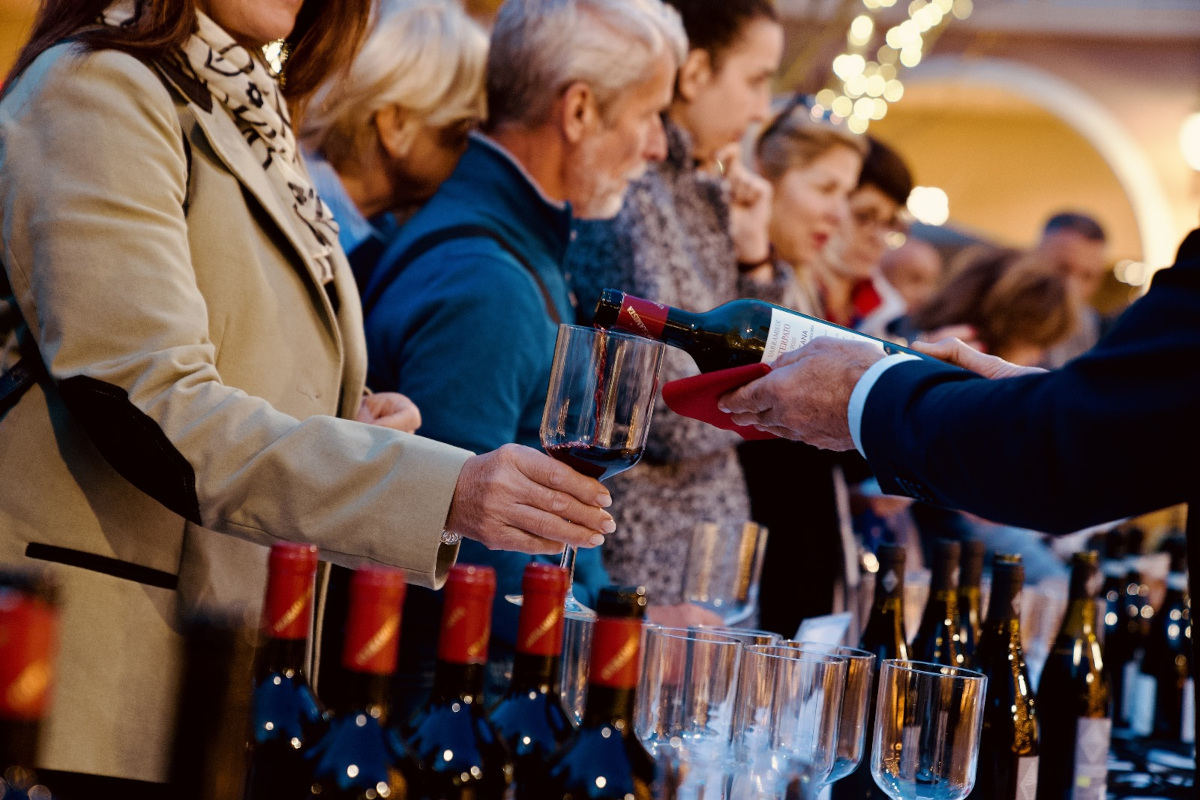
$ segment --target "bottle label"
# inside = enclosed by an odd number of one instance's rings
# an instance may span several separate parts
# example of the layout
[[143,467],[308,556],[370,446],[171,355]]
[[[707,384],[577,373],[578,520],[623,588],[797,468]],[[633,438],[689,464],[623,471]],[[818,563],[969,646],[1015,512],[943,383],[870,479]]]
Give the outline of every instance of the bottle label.
[[267,635],[277,639],[295,640],[307,638],[312,615],[313,577],[311,573],[283,571],[272,573],[269,578],[264,613],[264,628]]
[[594,625],[589,684],[619,689],[630,689],[636,687],[638,680],[639,656],[642,631],[641,621],[636,619],[599,618]]
[[1130,724],[1135,733],[1142,736],[1148,736],[1152,733],[1154,724],[1157,683],[1154,677],[1139,672],[1135,674],[1133,684],[1127,683],[1125,688],[1126,696],[1133,696],[1129,704],[1132,711],[1130,719]]
[[491,603],[466,593],[454,594],[447,592],[438,647],[438,660],[459,664],[483,664],[487,662],[491,615]]
[[1106,800],[1107,758],[1110,745],[1112,719],[1078,718],[1077,723],[1072,800]]
[[47,711],[53,670],[54,646],[56,640],[57,616],[53,608],[43,601],[14,591],[0,591],[0,718],[32,721],[41,719]]
[[1136,712],[1134,707],[1136,702],[1137,692],[1136,688],[1141,674],[1141,658],[1140,651],[1123,666],[1121,679],[1122,690],[1121,707],[1119,711],[1119,719],[1124,723],[1129,723]]
[[1036,800],[1037,792],[1037,780],[1039,760],[1038,756],[1025,756],[1018,758],[1017,766],[1015,792],[1015,800]]
[[564,599],[562,595],[550,592],[525,593],[519,619],[517,650],[522,653],[539,656],[560,656],[562,649],[564,619],[563,615]]
[[653,339],[660,339],[665,326],[669,310],[668,306],[639,298],[626,295],[621,306],[615,325],[618,329]]
[[1182,702],[1180,741],[1189,745],[1195,741],[1195,708],[1194,685],[1192,678],[1188,678],[1184,684]]
[[869,342],[878,345],[882,352],[883,347],[881,343],[853,331],[834,326],[819,320],[794,314],[778,308],[772,308],[771,323],[761,362],[771,363],[784,353],[800,348],[814,339],[823,336],[852,341]]

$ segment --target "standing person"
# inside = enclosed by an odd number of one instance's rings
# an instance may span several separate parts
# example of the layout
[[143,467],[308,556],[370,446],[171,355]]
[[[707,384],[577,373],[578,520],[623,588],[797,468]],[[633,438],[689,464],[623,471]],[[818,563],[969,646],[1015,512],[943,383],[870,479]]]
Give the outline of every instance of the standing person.
[[[486,450],[512,441],[536,448],[559,322],[573,322],[574,314],[563,268],[573,217],[609,217],[619,209],[628,182],[667,152],[659,115],[666,105],[686,43],[677,15],[658,0],[507,0],[497,14],[491,38],[487,74],[488,121],[483,132],[473,134],[458,168],[388,248],[364,287],[370,385],[407,393],[423,411],[423,435],[472,450]],[[432,686],[440,597],[414,589],[406,601],[400,719],[413,710]],[[518,608],[503,598],[519,592],[528,555],[496,552],[467,542],[459,559],[492,566],[497,573],[488,693],[499,688],[516,639]],[[577,597],[587,606],[607,580],[596,551],[580,551],[576,564]]]
[[[668,0],[681,15],[690,42],[665,119],[667,145],[666,160],[632,183],[624,206],[612,221],[580,224],[568,257],[571,280],[580,301],[581,322],[588,322],[602,288],[613,287],[650,300],[703,311],[749,292],[755,281],[744,273],[772,269],[766,227],[770,187],[740,164],[731,151],[753,123],[762,121],[768,112],[770,82],[782,55],[783,31],[771,0]],[[738,436],[671,413],[659,400],[641,463],[634,469],[610,480],[622,536],[609,542],[602,555],[616,582],[645,585],[652,600],[675,608],[651,608],[650,620],[676,625],[719,620],[713,614],[683,603],[683,568],[694,527],[704,521],[735,527],[750,519],[750,504],[736,449]],[[698,372],[689,355],[669,349],[664,356],[661,379],[665,382]]]
[[309,167],[322,199],[330,206],[339,225],[339,240],[359,281],[364,281],[401,223],[430,198],[451,173],[467,147],[468,133],[479,125],[485,114],[484,80],[487,52],[487,33],[457,3],[444,0],[388,0],[379,7],[379,17],[351,68],[328,79],[317,89],[302,118],[299,136],[309,158]]
[[[828,449],[859,449],[887,491],[966,510],[992,520],[1055,532],[1065,532],[1186,502],[1194,512],[1200,504],[1200,490],[1193,470],[1181,466],[1176,455],[1200,449],[1200,294],[1200,230],[1194,230],[1182,243],[1174,266],[1156,273],[1149,291],[1126,310],[1096,347],[1056,371],[1019,367],[951,340],[916,347],[967,369],[923,359],[887,357],[869,345],[820,339],[779,359],[772,373],[724,397],[720,403],[738,423],[754,425]],[[1188,518],[1189,575],[1200,576],[1200,514]],[[1112,470],[1113,463],[1139,464],[1138,470]]]
[[[804,618],[842,610],[857,579],[856,546],[852,536],[850,500],[842,457],[822,452],[801,443],[777,441],[746,442],[739,448],[750,491],[754,519],[770,530],[759,595],[760,626],[791,638]],[[769,236],[779,264],[794,277],[782,304],[813,316],[823,316],[824,308],[812,266],[849,220],[849,198],[857,185],[866,151],[864,140],[837,126],[812,120],[802,109],[786,108],[763,132],[756,145],[757,166],[773,187]],[[796,513],[796,493],[803,492],[803,513]],[[794,589],[799,574],[807,589],[799,594]]]
[[1068,338],[1051,349],[1041,365],[1048,368],[1057,368],[1093,347],[1101,336],[1103,326],[1100,314],[1091,304],[1108,268],[1107,257],[1107,236],[1101,224],[1091,216],[1076,212],[1063,212],[1051,216],[1047,221],[1036,249],[1038,253],[1055,264],[1063,271],[1080,310],[1076,323]]
[[[285,4],[246,0],[114,4],[46,0],[0,101],[0,214],[5,282],[20,309],[19,363],[6,370],[0,417],[0,561],[12,565],[53,564],[64,602],[56,680],[38,765],[65,796],[162,797],[181,670],[178,613],[215,605],[256,615],[262,601],[269,544],[282,539],[316,543],[324,557],[349,565],[378,562],[404,568],[412,582],[437,587],[456,557],[460,535],[495,546],[548,554],[566,542],[585,545],[612,526],[605,487],[530,449],[513,446],[481,456],[354,418],[387,423],[388,407],[364,403],[365,349],[353,279],[292,137],[289,105],[301,104],[324,76],[348,63],[366,27],[369,2]],[[284,91],[260,55],[261,45],[283,38],[291,42]]]

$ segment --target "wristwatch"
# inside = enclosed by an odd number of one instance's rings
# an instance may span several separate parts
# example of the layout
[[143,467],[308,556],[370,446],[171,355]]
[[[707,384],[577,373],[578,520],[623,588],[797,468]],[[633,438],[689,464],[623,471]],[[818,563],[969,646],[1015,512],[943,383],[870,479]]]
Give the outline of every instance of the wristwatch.
[[440,542],[444,545],[454,545],[459,543],[462,538],[462,534],[443,529],[440,536]]

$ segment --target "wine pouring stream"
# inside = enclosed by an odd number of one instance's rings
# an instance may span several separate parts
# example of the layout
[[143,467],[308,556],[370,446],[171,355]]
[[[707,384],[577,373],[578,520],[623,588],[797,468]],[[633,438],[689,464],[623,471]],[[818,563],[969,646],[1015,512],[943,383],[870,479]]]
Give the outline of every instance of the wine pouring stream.
[[[658,378],[665,345],[654,340],[595,328],[563,324],[559,328],[540,432],[541,443],[548,454],[584,474],[602,481],[636,465],[643,451],[658,390]],[[594,612],[579,602],[568,589],[564,613],[570,618],[595,619]],[[573,580],[576,548],[567,546],[560,561]],[[520,605],[522,595],[506,595],[507,600]]]

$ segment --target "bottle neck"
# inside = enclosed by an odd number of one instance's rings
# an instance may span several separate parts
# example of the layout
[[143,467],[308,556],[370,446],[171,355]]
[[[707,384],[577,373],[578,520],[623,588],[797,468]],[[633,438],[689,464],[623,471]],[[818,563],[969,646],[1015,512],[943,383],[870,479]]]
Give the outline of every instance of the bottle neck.
[[383,726],[387,724],[390,707],[390,696],[392,684],[392,675],[345,670],[341,676],[342,690],[336,693],[342,700],[343,706],[333,709],[334,715],[343,716],[350,714],[365,713],[378,719]]
[[701,315],[674,308],[638,297],[613,290],[603,292],[593,321],[597,327],[616,330],[662,341],[668,344],[678,346],[692,341],[701,324]]
[[927,623],[938,624],[944,622],[955,623],[958,615],[958,605],[957,592],[952,589],[942,589],[932,590],[924,612],[923,624]]
[[534,691],[556,695],[559,693],[561,681],[560,665],[562,659],[557,655],[540,655],[518,652],[514,657],[513,673],[509,692],[523,693]]
[[36,761],[40,731],[40,720],[27,720],[0,718],[0,771],[9,766],[33,767]]
[[472,704],[481,697],[483,688],[485,664],[475,663],[465,664],[439,660],[436,666],[433,694],[434,701],[443,703],[457,700]]
[[267,637],[260,647],[256,660],[255,671],[256,680],[260,681],[269,675],[282,673],[286,675],[303,677],[305,673],[307,642],[303,639],[288,639]]
[[635,698],[635,688],[621,688],[590,684],[582,724],[586,727],[593,727],[603,725],[610,725],[623,731],[631,728]]

